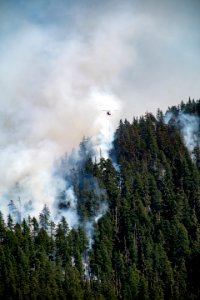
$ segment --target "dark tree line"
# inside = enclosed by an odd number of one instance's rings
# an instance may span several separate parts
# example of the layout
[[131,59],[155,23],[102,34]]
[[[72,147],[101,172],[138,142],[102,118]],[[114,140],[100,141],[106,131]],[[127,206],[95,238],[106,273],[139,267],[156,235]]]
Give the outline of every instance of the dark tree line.
[[[70,230],[64,216],[57,225],[50,221],[50,212],[46,206],[41,213],[39,219],[31,218],[24,220],[19,224],[14,223],[10,215],[6,221],[0,214],[0,299],[139,299],[200,299],[200,288],[199,284],[200,270],[200,174],[196,159],[191,157],[186,148],[175,124],[165,125],[163,113],[159,110],[156,117],[149,113],[131,123],[126,120],[120,122],[115,134],[114,151],[119,168],[115,167],[110,159],[106,160],[102,158],[98,163],[92,161],[91,156],[87,150],[87,140],[81,144],[82,155],[87,152],[86,158],[71,173],[71,182],[78,200],[77,208],[80,218],[80,227]],[[84,223],[94,217],[103,201],[108,201],[108,210],[94,225],[94,239],[91,249],[84,228]],[[171,108],[171,110],[189,110],[193,113],[199,111],[199,101],[190,101],[186,104]]]

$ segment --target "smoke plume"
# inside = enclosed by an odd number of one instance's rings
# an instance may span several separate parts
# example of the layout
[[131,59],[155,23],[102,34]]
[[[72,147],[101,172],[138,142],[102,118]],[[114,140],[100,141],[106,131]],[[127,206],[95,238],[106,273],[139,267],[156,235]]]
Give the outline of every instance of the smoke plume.
[[[118,51],[125,53],[126,45],[121,45],[116,53],[115,49],[119,43],[118,36],[114,37],[114,43],[110,42],[112,32],[104,33],[97,31],[89,42],[84,40],[82,36],[71,36],[64,39],[58,32],[56,26],[52,29],[40,27],[30,24],[23,24],[6,42],[9,47],[2,57],[0,67],[1,91],[0,128],[0,139],[1,143],[0,152],[0,187],[1,209],[4,213],[8,214],[8,203],[12,200],[17,203],[20,197],[20,211],[24,214],[38,215],[45,203],[54,213],[56,195],[63,189],[65,184],[62,178],[55,176],[54,161],[60,159],[66,152],[70,152],[73,147],[77,147],[83,136],[92,137],[91,146],[98,157],[100,149],[103,157],[108,157],[108,151],[111,146],[114,127],[121,107],[120,101],[109,88],[109,81],[117,77],[121,70]],[[109,120],[104,110],[116,110]],[[71,190],[67,190],[66,197],[73,199],[73,194]],[[102,49],[101,44],[106,44],[107,49]],[[72,204],[71,215],[76,210]],[[74,218],[68,213],[68,218],[73,220]],[[27,209],[27,202],[32,204]]]
[[193,157],[192,153],[195,148],[200,146],[200,138],[199,134],[200,130],[200,121],[199,116],[193,114],[193,115],[188,114],[181,111],[180,111],[177,116],[174,116],[174,114],[170,112],[167,112],[165,116],[165,121],[168,125],[171,122],[173,122],[180,132],[183,138],[185,144],[187,148],[191,155]]
[[[175,5],[173,0],[160,5],[158,1],[127,1],[84,1],[48,1],[44,0],[28,1],[2,0],[0,4],[0,105],[0,208],[6,215],[9,211],[8,205],[12,199],[16,207],[23,215],[38,215],[46,204],[53,213],[55,219],[58,215],[56,197],[64,189],[71,205],[71,213],[75,213],[76,200],[71,189],[62,178],[57,175],[54,162],[60,160],[66,152],[70,152],[73,147],[77,148],[83,136],[90,137],[91,145],[97,159],[101,156],[107,157],[112,143],[113,131],[123,113],[129,118],[143,113],[147,110],[155,110],[170,105],[169,101],[179,101],[179,96],[183,99],[192,93],[197,99],[199,90],[199,46],[197,37],[194,33],[199,28],[198,3],[194,0],[194,7],[182,1]],[[181,14],[176,13],[176,8],[183,3]],[[112,116],[108,117],[104,110],[113,110]],[[160,99],[165,99],[161,107]]]

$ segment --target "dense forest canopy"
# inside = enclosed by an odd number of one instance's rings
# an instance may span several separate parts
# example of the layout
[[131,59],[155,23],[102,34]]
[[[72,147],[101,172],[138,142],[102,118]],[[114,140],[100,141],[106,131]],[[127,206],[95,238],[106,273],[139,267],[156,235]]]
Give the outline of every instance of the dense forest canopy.
[[[132,123],[126,120],[121,121],[115,133],[113,148],[109,160],[102,157],[98,160],[92,159],[92,154],[88,149],[88,139],[83,140],[80,146],[80,160],[69,170],[65,170],[65,158],[61,163],[64,178],[72,185],[77,201],[77,212],[80,225],[70,228],[66,217],[62,217],[56,225],[51,218],[51,211],[45,206],[38,219],[35,217],[21,220],[12,200],[10,204],[10,213],[8,217],[0,214],[0,299],[117,299],[200,299],[200,288],[199,284],[200,272],[200,164],[199,129],[192,134],[197,134],[191,153],[184,141],[184,128],[178,115],[185,114],[196,118],[200,118],[200,100],[194,102],[189,99],[188,103],[181,103],[179,107],[170,107],[167,113],[171,114],[167,124],[163,112],[158,111],[156,116],[150,113],[142,117],[133,119]],[[60,200],[60,209],[64,210],[73,209],[62,194],[58,196]]]

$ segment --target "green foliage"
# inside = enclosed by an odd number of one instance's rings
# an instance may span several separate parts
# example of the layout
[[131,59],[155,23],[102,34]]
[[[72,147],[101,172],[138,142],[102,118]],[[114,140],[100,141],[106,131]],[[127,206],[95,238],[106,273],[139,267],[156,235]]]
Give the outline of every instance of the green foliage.
[[[39,217],[39,221],[35,218],[24,220],[18,224],[15,219],[9,214],[6,225],[0,212],[0,299],[87,299],[128,299],[160,299],[200,299],[199,279],[200,275],[200,177],[198,161],[199,149],[195,149],[195,160],[191,158],[174,124],[168,125],[164,123],[163,113],[159,110],[156,118],[149,113],[139,119],[134,119],[132,123],[126,121],[121,121],[115,135],[114,150],[119,168],[115,168],[111,160],[102,158],[98,163],[91,160],[92,153],[88,150],[89,139],[84,139],[80,147],[80,154],[83,159],[76,166],[71,173],[71,178],[67,178],[73,186],[78,202],[77,207],[80,219],[80,226],[72,229],[68,227],[67,221],[63,216],[57,224],[52,223],[49,208],[45,206]],[[89,243],[86,233],[86,223],[93,219],[104,201],[108,204],[108,211],[94,224],[93,233],[93,244]],[[190,101],[186,104],[182,103],[179,107],[173,107],[169,109],[176,115],[181,111],[200,116],[199,101]]]

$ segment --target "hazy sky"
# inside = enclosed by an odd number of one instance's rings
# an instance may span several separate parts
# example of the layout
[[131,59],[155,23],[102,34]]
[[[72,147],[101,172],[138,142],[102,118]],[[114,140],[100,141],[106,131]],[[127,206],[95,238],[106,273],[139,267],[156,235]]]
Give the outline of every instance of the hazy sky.
[[[23,77],[31,81],[31,85],[41,85],[49,76],[56,81],[58,75],[63,77],[67,76],[61,68],[70,68],[74,70],[70,80],[75,89],[88,88],[96,86],[101,89],[109,89],[122,101],[124,108],[122,116],[132,119],[133,115],[143,114],[146,110],[154,112],[158,107],[165,109],[170,105],[178,103],[182,100],[187,100],[189,96],[199,100],[200,92],[200,36],[199,32],[200,24],[200,2],[195,0],[161,1],[157,0],[135,1],[97,1],[93,0],[55,1],[39,0],[34,1],[0,0],[0,6],[1,34],[0,45],[1,60],[4,60],[5,64],[0,76],[7,80],[15,80],[14,76],[23,83]],[[58,74],[53,74],[50,64],[57,60],[66,66],[58,67]],[[26,92],[32,94],[35,87],[40,94],[39,87],[29,86]],[[14,89],[11,83],[8,88]],[[73,54],[73,59],[67,60]],[[15,92],[15,98],[19,97]]]
[[[98,151],[100,146],[106,152],[120,118],[132,120],[133,116],[139,116],[147,111],[154,112],[159,108],[166,110],[168,106],[180,103],[181,100],[187,101],[189,97],[196,99],[200,99],[200,5],[198,0],[164,0],[127,1],[91,0],[68,1],[60,0],[37,0],[33,1],[23,0],[0,0],[0,199],[10,199],[12,194],[16,195],[16,182],[20,183],[21,193],[26,204],[31,197],[36,199],[35,210],[40,211],[45,201],[53,205],[56,189],[55,180],[51,175],[51,168],[55,159],[59,159],[67,151],[78,145],[83,136],[96,136],[94,148]],[[106,116],[104,109],[115,109],[111,117]]]

